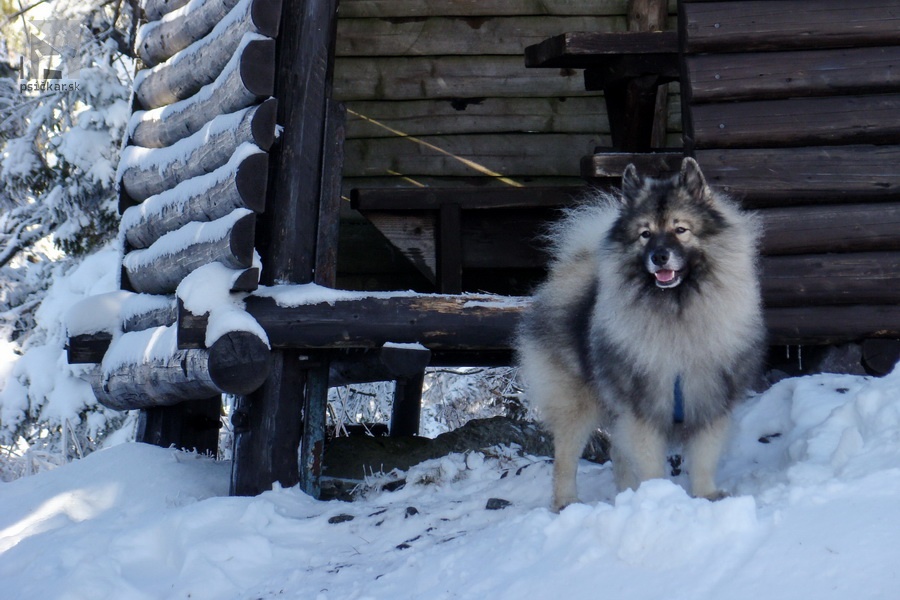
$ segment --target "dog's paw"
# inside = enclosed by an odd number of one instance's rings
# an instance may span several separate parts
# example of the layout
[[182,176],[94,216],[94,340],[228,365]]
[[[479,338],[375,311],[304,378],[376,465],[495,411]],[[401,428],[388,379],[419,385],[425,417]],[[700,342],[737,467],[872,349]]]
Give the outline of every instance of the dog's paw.
[[712,492],[698,497],[704,498],[712,502],[718,501],[726,498],[731,497],[729,493],[723,490],[716,490]]
[[551,510],[555,513],[559,513],[568,506],[572,504],[577,504],[581,501],[576,497],[566,497],[564,498],[554,498],[551,506]]

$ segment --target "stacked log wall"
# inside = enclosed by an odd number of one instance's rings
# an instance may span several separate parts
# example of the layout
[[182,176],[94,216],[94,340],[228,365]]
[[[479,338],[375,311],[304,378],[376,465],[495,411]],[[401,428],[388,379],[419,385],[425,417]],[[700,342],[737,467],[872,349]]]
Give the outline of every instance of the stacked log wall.
[[[207,424],[218,423],[218,407],[222,393],[247,394],[262,385],[269,367],[269,342],[254,331],[224,331],[215,339],[203,338],[199,348],[179,348],[176,291],[184,279],[200,268],[215,262],[228,269],[226,276],[215,281],[225,287],[220,293],[253,291],[258,286],[259,266],[254,260],[256,215],[265,209],[269,149],[275,140],[274,50],[281,9],[281,0],[211,0],[190,2],[150,1],[144,9],[149,21],[140,28],[136,49],[145,66],[135,77],[134,109],[119,169],[122,252],[122,287],[156,308],[119,315],[119,326],[113,331],[95,332],[70,338],[70,358],[77,362],[97,362],[92,385],[99,400],[111,408],[156,410],[188,400],[201,401]],[[184,429],[183,409],[175,416],[164,411],[143,420],[155,423],[144,432],[152,438],[167,428]],[[206,430],[204,445],[216,443]]]

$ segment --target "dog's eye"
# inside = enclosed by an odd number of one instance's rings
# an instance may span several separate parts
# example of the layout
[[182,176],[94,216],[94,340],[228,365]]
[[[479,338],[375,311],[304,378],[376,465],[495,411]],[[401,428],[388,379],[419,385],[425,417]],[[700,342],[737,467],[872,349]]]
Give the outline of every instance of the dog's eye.
[[675,233],[678,235],[680,235],[685,233],[689,230],[684,227],[676,227],[675,229]]
[[641,238],[645,239],[649,239],[651,236],[651,232],[648,230],[642,230],[639,234]]

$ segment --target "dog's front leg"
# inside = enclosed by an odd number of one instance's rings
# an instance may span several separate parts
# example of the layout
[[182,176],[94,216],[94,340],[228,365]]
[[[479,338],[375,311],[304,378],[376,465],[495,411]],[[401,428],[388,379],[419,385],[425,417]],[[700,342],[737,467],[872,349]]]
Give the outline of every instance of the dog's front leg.
[[613,428],[611,443],[612,447],[613,466],[619,491],[626,489],[635,489],[642,481],[665,477],[665,464],[667,441],[666,432],[640,418],[630,411],[628,411],[618,417]]
[[686,455],[691,485],[691,493],[695,497],[717,500],[727,496],[715,485],[715,476],[721,454],[723,450],[730,424],[730,419],[727,414],[719,417],[702,429],[692,432],[686,443]]

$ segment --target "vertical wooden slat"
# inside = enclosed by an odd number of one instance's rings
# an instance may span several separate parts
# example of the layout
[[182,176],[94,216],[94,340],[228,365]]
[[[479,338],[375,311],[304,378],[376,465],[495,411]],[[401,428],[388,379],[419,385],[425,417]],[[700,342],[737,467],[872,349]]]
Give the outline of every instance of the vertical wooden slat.
[[459,204],[445,203],[440,205],[439,218],[438,254],[438,286],[441,293],[457,294],[462,292],[462,242],[461,219],[461,208]]

